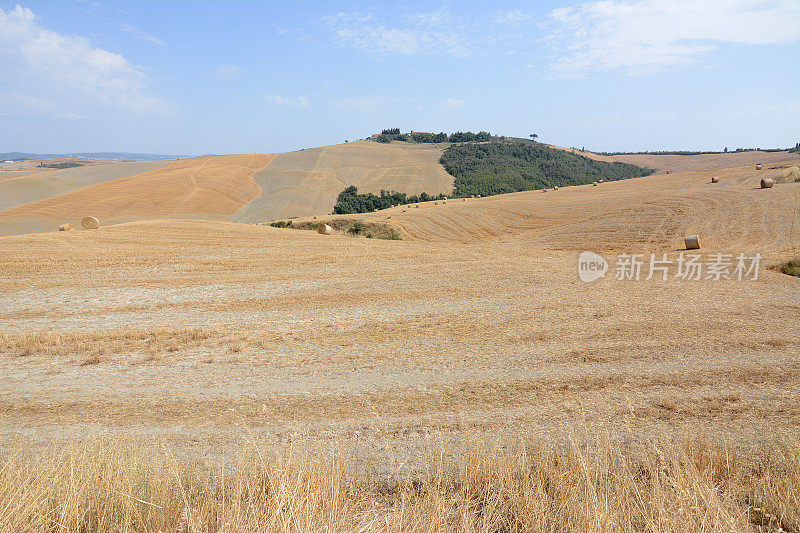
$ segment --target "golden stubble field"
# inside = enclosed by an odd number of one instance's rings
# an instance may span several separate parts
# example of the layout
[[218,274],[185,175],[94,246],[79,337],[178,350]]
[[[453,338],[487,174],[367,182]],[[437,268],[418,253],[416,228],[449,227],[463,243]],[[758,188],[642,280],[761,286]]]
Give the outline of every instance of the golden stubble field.
[[[346,471],[411,473],[431,467],[431,446],[451,450],[470,449],[467,442],[509,447],[519,443],[586,442],[596,438],[646,448],[650,442],[700,437],[736,452],[786,439],[796,443],[800,412],[800,281],[764,267],[757,281],[614,280],[614,272],[588,285],[577,279],[577,256],[584,249],[601,252],[611,261],[618,252],[678,255],[684,233],[700,231],[706,253],[762,253],[767,267],[797,252],[798,183],[782,183],[769,190],[756,189],[757,179],[782,170],[742,167],[715,172],[723,181],[712,187],[709,172],[683,173],[550,191],[391,209],[356,217],[398,226],[407,240],[386,241],[225,222],[166,220],[131,223],[94,230],[0,238],[0,373],[0,438],[6,443],[24,443],[30,454],[94,435],[146,449],[224,459],[243,441],[260,446],[336,450]],[[791,493],[782,488],[777,497],[796,515]],[[752,524],[750,504],[746,513],[730,524]],[[393,527],[414,529],[402,512]],[[173,502],[175,520],[192,507]],[[284,525],[281,507],[264,512]],[[376,515],[389,524],[394,503]],[[586,457],[578,453],[574,465],[579,471]],[[457,529],[448,518],[438,530]],[[615,529],[603,521],[590,530]],[[413,484],[399,494],[415,494]]]

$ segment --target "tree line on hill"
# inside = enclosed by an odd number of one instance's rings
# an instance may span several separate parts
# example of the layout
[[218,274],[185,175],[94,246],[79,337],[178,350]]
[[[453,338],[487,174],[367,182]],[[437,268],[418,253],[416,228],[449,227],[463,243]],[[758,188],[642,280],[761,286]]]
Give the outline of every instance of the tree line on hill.
[[346,214],[371,212],[376,209],[380,210],[388,208],[393,206],[423,202],[434,200],[441,200],[446,197],[442,194],[433,196],[424,192],[418,195],[409,195],[392,191],[381,190],[378,196],[372,193],[359,194],[356,186],[349,186],[338,195],[334,210],[334,214]]
[[456,132],[449,134],[442,132],[438,133],[422,132],[417,132],[401,133],[399,128],[385,129],[379,134],[373,136],[372,139],[377,142],[388,143],[392,141],[397,141],[421,143],[468,142],[483,142],[491,140],[492,136],[489,132],[481,131],[477,133],[471,132]]

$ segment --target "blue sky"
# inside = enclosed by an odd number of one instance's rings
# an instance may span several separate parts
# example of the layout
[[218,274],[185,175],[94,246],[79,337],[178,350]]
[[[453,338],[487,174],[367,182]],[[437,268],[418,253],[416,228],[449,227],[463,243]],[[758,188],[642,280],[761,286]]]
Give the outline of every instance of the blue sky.
[[591,2],[152,2],[32,1],[19,4],[0,0],[0,151],[40,152],[119,151],[187,154],[277,152],[361,138],[386,127],[426,131],[482,130],[523,137],[535,131],[543,142],[601,150],[708,149],[791,146],[800,141],[800,4],[797,0],[639,0]]

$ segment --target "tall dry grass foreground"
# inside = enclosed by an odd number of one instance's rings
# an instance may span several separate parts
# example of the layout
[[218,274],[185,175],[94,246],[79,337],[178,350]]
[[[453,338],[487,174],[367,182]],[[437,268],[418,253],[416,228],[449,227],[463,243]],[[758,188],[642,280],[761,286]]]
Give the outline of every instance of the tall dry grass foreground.
[[260,452],[254,445],[244,446],[230,461],[205,462],[148,455],[144,449],[103,440],[74,446],[46,457],[29,455],[18,445],[4,444],[0,461],[0,528],[4,531],[182,531],[186,532],[247,531],[654,531],[800,531],[800,446],[795,439],[753,450],[738,452],[700,440],[644,446],[636,451],[610,442],[523,446],[514,449],[470,447],[457,453],[431,448],[424,468],[406,476],[350,474],[341,461],[325,454]]

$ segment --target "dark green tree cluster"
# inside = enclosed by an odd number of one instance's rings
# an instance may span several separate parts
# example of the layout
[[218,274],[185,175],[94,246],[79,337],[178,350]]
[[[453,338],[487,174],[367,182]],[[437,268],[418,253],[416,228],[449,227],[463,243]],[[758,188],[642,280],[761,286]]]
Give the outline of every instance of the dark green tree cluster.
[[409,195],[392,191],[381,190],[379,196],[372,193],[359,194],[356,186],[350,186],[345,189],[338,195],[334,210],[334,214],[346,214],[372,212],[376,209],[384,209],[398,205],[422,202],[433,200],[439,200],[446,197],[441,194],[436,196],[432,196],[424,192],[419,195]]
[[383,129],[381,133],[377,135],[373,138],[378,142],[388,143],[394,140],[398,141],[422,143],[463,142],[483,142],[492,140],[492,135],[488,132],[482,131],[477,133],[469,132],[455,132],[449,135],[443,132],[438,133],[420,132],[401,133],[399,128]]
[[49,163],[41,162],[38,166],[39,167],[43,168],[64,169],[70,168],[81,167],[85,164],[76,162],[71,162]]
[[623,163],[605,163],[563,150],[551,148],[546,145],[521,139],[507,139],[483,144],[455,144],[444,151],[440,160],[447,172],[455,177],[455,186],[453,196],[483,195],[484,196],[559,186],[587,184],[597,180],[611,181],[650,175],[654,170]]

